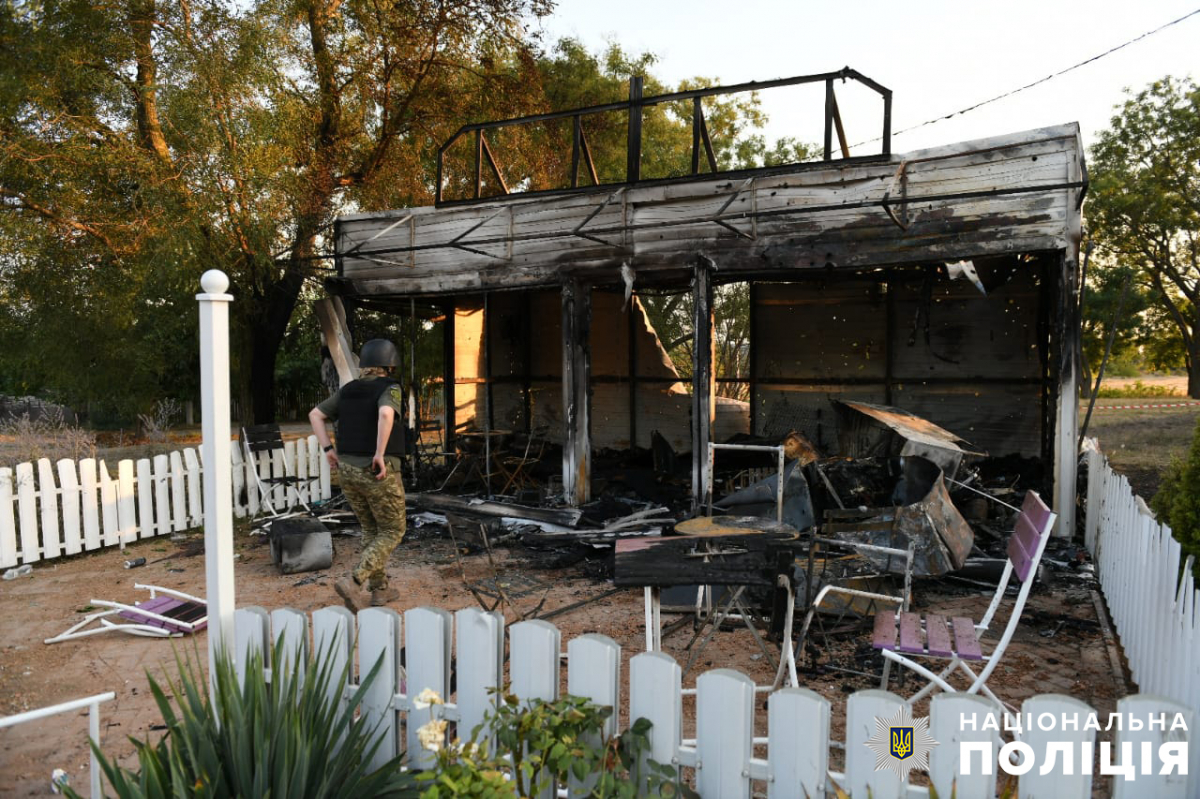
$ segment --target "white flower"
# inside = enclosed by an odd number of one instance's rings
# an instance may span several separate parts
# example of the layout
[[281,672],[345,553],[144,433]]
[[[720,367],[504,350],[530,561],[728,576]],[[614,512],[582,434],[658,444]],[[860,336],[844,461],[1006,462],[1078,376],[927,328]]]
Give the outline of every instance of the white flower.
[[432,705],[440,705],[445,703],[439,693],[429,688],[425,688],[414,698],[414,703],[421,707],[428,707]]
[[417,733],[420,744],[424,749],[435,752],[439,751],[443,745],[446,729],[448,725],[447,721],[439,719],[433,719],[418,729]]

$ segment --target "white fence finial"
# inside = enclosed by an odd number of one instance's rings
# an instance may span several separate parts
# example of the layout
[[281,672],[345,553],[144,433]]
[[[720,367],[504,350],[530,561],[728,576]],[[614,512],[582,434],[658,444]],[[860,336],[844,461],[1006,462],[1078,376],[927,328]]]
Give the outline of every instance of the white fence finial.
[[225,293],[229,285],[228,277],[220,270],[208,270],[201,278],[202,294],[198,294],[200,325],[202,427],[202,458],[205,468],[203,487],[206,575],[206,597],[208,608],[208,642],[210,679],[215,681],[218,652],[232,656],[234,651],[234,613],[233,508],[230,442],[229,335],[229,304],[233,298]]

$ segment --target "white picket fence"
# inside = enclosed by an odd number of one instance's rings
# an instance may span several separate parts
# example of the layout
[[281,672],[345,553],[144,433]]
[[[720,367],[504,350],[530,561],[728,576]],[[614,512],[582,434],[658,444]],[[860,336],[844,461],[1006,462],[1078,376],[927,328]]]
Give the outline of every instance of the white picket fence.
[[[432,766],[435,756],[421,746],[417,730],[435,717],[457,722],[460,738],[465,740],[490,710],[495,696],[489,689],[504,685],[521,700],[558,698],[563,658],[567,661],[566,691],[615,709],[608,732],[624,728],[640,717],[651,721],[649,758],[681,767],[703,797],[827,797],[836,783],[854,797],[929,797],[929,788],[903,782],[892,770],[875,770],[875,752],[865,744],[876,731],[876,718],[888,719],[906,705],[900,696],[880,690],[859,691],[848,698],[845,742],[831,739],[831,703],[808,689],[788,688],[771,694],[765,716],[766,736],[755,735],[765,719],[755,717],[762,695],[748,677],[731,669],[714,669],[698,677],[695,689],[683,689],[679,664],[662,651],[638,654],[629,661],[629,701],[623,700],[621,646],[606,636],[588,633],[570,640],[563,655],[560,630],[544,620],[522,621],[507,630],[509,661],[506,676],[504,616],[471,608],[451,612],[422,606],[399,613],[387,608],[371,608],[354,615],[340,607],[323,608],[309,616],[297,610],[250,607],[236,611],[236,664],[255,651],[269,659],[272,640],[285,648],[283,663],[293,670],[302,651],[333,651],[335,675],[357,658],[360,674],[383,661],[360,710],[384,740],[375,757],[375,766],[404,751],[412,768]],[[988,743],[998,755],[1001,745],[999,707],[985,697],[943,693],[931,700],[930,733],[939,744],[932,750],[928,777],[941,797],[995,797],[998,766],[985,775],[979,755],[973,757],[971,775],[966,775],[959,742]],[[1040,721],[1043,713],[1080,719],[1077,729],[1048,733],[1031,727],[1023,737],[1039,766],[1048,762],[1051,747],[1093,745],[1095,732],[1083,728],[1091,706],[1061,694],[1028,698],[1020,712]],[[1093,776],[1077,765],[1068,777],[1061,759],[1049,775],[1036,767],[1020,778],[1020,796],[1060,799],[1091,799]],[[1194,777],[1138,773],[1135,779],[1115,789],[1123,796],[1192,797],[1199,784]],[[1172,740],[1189,740],[1197,715],[1191,708],[1154,696],[1122,698],[1117,710],[1141,718],[1182,713],[1189,731]],[[1138,742],[1164,739],[1164,733],[1120,733],[1139,752]],[[437,692],[448,704],[426,705],[415,700],[426,688]],[[695,701],[695,730],[684,729],[684,701]],[[831,770],[831,750],[842,749],[841,771]],[[351,686],[333,685],[330,693],[344,702]],[[456,664],[456,692],[450,693],[452,663]]]
[[[0,470],[0,568],[33,563],[189,529],[203,524],[201,481],[205,475],[198,450],[188,448],[151,458],[119,461],[115,479],[102,459],[60,460],[54,465],[48,458]],[[297,506],[299,498],[310,503],[331,497],[330,470],[314,435],[304,439],[285,441],[284,450],[258,454],[253,463],[244,459],[240,446],[232,448],[234,513],[240,517],[258,514],[263,504],[251,469],[263,477],[282,476],[289,472],[302,480],[297,487],[272,486],[267,497],[277,512]]]
[[1085,449],[1088,468],[1085,544],[1095,559],[1098,579],[1117,630],[1133,679],[1140,691],[1169,697],[1190,707],[1200,707],[1200,603],[1192,571],[1192,557],[1185,558],[1169,527],[1158,523],[1134,493],[1127,479],[1113,470],[1092,439]]

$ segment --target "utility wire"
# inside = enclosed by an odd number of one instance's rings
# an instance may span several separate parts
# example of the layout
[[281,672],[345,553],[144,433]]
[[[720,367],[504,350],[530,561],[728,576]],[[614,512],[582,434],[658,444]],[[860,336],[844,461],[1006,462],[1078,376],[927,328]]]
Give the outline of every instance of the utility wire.
[[[942,116],[936,117],[892,133],[893,137],[967,113],[981,107],[1017,94],[1092,63],[1197,15],[1200,15],[1200,8],[1162,25],[1101,53],[1062,70],[1015,89]],[[851,147],[855,147],[881,140],[881,136],[859,142]]]

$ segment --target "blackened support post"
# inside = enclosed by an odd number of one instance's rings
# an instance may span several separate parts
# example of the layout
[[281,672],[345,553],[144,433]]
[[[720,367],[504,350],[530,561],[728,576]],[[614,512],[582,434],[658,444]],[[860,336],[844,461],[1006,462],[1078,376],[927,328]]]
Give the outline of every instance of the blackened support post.
[[748,308],[748,333],[747,337],[748,351],[748,388],[749,410],[749,432],[751,436],[757,436],[757,409],[758,399],[757,395],[758,379],[757,306],[759,295],[757,284],[752,281],[748,284],[749,303]]
[[832,158],[833,118],[834,110],[834,88],[832,78],[826,81],[826,90],[824,120],[824,136],[823,159],[829,162]]
[[642,76],[631,76],[629,86],[629,102],[627,168],[626,174],[628,183],[635,183],[640,180],[641,138],[643,109],[642,102],[644,80]]
[[628,376],[629,384],[628,388],[629,400],[629,446],[631,450],[637,447],[638,434],[637,419],[637,388],[638,384],[637,375],[638,368],[637,351],[637,328],[635,313],[641,314],[637,299],[631,294],[626,310],[628,349]]
[[697,261],[693,283],[693,347],[692,414],[693,512],[698,514],[707,502],[706,490],[709,470],[708,446],[712,439],[715,406],[713,400],[715,386],[713,365],[714,325],[712,295],[712,272],[714,265],[711,259],[701,254]]
[[455,357],[455,304],[453,299],[444,301],[443,308],[443,435],[444,452],[452,453],[455,441],[456,414]]
[[590,350],[591,286],[575,278],[568,278],[562,286],[563,380],[563,412],[564,422],[563,473],[564,499],[569,505],[577,506],[590,501]]
[[1059,273],[1054,281],[1056,295],[1053,301],[1058,316],[1052,324],[1053,362],[1057,365],[1058,377],[1057,417],[1055,428],[1054,461],[1054,509],[1059,518],[1053,534],[1062,537],[1073,537],[1078,451],[1078,358],[1080,329],[1076,294],[1077,280],[1077,259],[1074,252],[1066,251],[1059,257],[1057,265]]
[[533,345],[532,338],[533,333],[532,316],[533,310],[530,292],[523,292],[522,306],[523,310],[521,324],[522,354],[523,368],[522,383],[524,410],[524,428],[527,435],[532,434],[533,428],[532,415],[533,411],[532,392]]

